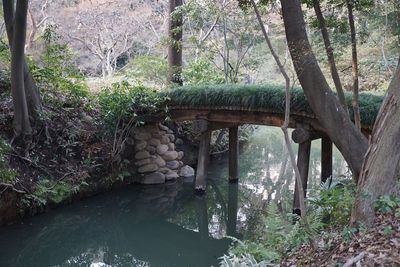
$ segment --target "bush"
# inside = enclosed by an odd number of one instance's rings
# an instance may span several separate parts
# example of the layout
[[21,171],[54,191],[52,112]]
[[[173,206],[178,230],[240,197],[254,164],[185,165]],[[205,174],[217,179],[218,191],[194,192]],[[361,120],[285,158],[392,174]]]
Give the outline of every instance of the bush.
[[11,150],[11,149],[10,145],[6,143],[3,139],[0,138],[0,182],[6,183],[9,184],[13,184],[18,176],[18,172],[16,170],[10,169],[7,163],[7,152],[8,154]]
[[133,85],[126,81],[121,81],[123,82],[111,84],[113,85],[102,90],[99,95],[99,100],[100,110],[104,118],[105,123],[108,129],[114,130],[120,122],[127,121],[133,118],[135,121],[136,126],[144,123],[139,116],[143,115],[155,113],[167,110],[166,104],[167,98],[166,96],[161,96],[156,90],[146,87],[141,84]]
[[343,180],[338,180],[330,181],[328,180],[325,184],[321,185],[320,190],[316,191],[317,195],[316,197],[310,197],[308,200],[311,204],[314,209],[324,218],[324,222],[328,225],[336,225],[343,226],[348,224],[350,219],[351,211],[355,200],[356,190],[356,186],[352,179],[347,179]]

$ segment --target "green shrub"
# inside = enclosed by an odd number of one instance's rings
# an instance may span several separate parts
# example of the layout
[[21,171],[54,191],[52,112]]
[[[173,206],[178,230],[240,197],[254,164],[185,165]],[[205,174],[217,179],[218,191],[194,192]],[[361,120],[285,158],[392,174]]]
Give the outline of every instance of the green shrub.
[[9,168],[7,161],[7,155],[11,150],[11,148],[9,144],[5,142],[1,137],[0,140],[0,182],[11,184],[13,184],[18,176],[18,172],[15,170]]
[[275,204],[271,204],[268,208],[267,215],[265,216],[263,228],[258,237],[254,240],[236,242],[234,247],[230,249],[230,254],[247,261],[249,260],[249,254],[258,262],[271,263],[277,263],[280,259],[298,248],[302,244],[309,241],[319,233],[323,226],[321,218],[318,214],[312,212],[297,220],[295,224],[292,223],[295,218],[293,214],[288,214],[284,215],[279,212],[277,207]]
[[313,208],[324,218],[324,222],[328,225],[346,225],[349,223],[352,207],[353,203],[354,204],[356,192],[356,186],[352,179],[348,179],[344,180],[335,180],[332,182],[328,180],[327,182],[323,184],[317,192],[315,197],[310,197],[308,200]]
[[384,195],[380,197],[379,197],[377,201],[375,202],[374,207],[379,211],[383,213],[391,213],[395,211],[396,209],[400,207],[400,198],[394,196],[388,195]]
[[122,121],[127,121],[133,118],[136,119],[135,125],[139,125],[143,123],[140,118],[141,115],[156,113],[162,111],[167,111],[166,102],[169,99],[165,96],[161,96],[156,90],[146,87],[141,84],[133,85],[126,81],[123,81],[119,83],[115,83],[110,87],[104,88],[100,93],[98,98],[101,112],[104,118],[105,123],[108,127],[108,129],[115,130],[116,126]]

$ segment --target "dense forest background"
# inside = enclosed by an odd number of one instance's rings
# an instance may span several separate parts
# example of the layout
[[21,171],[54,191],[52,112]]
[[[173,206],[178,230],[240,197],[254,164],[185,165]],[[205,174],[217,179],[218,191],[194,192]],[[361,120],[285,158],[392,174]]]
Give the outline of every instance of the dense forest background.
[[[118,1],[104,0],[78,1],[32,0],[29,7],[27,51],[27,55],[39,65],[46,64],[43,56],[48,43],[64,45],[62,53],[67,53],[68,61],[80,73],[88,77],[90,88],[97,89],[106,83],[118,80],[124,77],[161,88],[166,87],[167,73],[168,19],[168,1],[138,1],[124,0]],[[184,70],[183,79],[186,84],[206,83],[279,83],[283,82],[264,41],[253,11],[240,8],[237,1],[230,0],[212,1],[189,1],[175,12],[183,15],[184,20],[182,45]],[[400,28],[397,24],[396,1],[378,1],[374,6],[369,3],[362,3],[356,13],[356,26],[358,41],[360,90],[385,90],[397,64],[396,53],[399,49],[398,32]],[[351,90],[351,44],[346,7],[334,1],[322,2],[322,8],[330,34],[339,73],[345,90]],[[279,4],[271,4],[263,7],[262,12],[270,14],[265,19],[268,32],[275,48],[293,77],[295,77],[286,43]],[[314,50],[324,72],[329,74],[329,67],[316,17],[312,9],[306,9],[305,14],[308,25],[307,31]],[[5,37],[5,27],[1,24],[0,31],[3,42],[1,50],[3,55],[7,52]]]

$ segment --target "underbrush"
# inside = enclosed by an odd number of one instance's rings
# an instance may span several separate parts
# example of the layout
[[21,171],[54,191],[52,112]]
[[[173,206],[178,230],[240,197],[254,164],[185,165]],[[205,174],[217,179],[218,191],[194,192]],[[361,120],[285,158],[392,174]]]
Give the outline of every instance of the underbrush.
[[[274,203],[270,204],[264,217],[263,223],[260,228],[258,236],[252,240],[241,241],[235,240],[234,245],[230,250],[228,255],[222,257],[221,266],[261,266],[278,265],[282,258],[286,258],[295,253],[303,244],[307,243],[314,247],[322,244],[315,244],[314,240],[328,229],[346,227],[349,221],[352,204],[354,203],[355,189],[354,183],[350,180],[346,179],[341,181],[329,181],[324,184],[315,192],[310,192],[310,196],[307,200],[307,214],[300,218],[296,215],[291,214],[282,214]],[[328,234],[327,239],[326,246],[330,246],[329,239],[331,238]]]

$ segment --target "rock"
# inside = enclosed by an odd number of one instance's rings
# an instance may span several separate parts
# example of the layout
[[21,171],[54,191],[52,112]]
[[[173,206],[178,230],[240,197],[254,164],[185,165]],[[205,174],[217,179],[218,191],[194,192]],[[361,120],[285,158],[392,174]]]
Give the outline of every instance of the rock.
[[175,160],[171,161],[166,162],[166,167],[170,169],[174,170],[178,168],[179,168],[179,162]]
[[169,168],[163,167],[158,170],[158,171],[165,174],[166,173],[170,172],[171,170]]
[[144,149],[145,147],[146,149],[147,143],[148,142],[141,140],[143,141],[140,141],[136,144],[135,149],[139,151]]
[[165,175],[163,173],[159,172],[156,172],[146,175],[142,181],[142,184],[160,184],[165,183]]
[[156,147],[161,144],[161,141],[159,139],[152,138],[148,141],[148,145],[149,144],[153,146]]
[[150,155],[148,151],[140,151],[135,154],[135,159],[142,160],[140,159],[145,159],[150,157]]
[[164,144],[168,144],[170,141],[168,137],[169,136],[163,135],[160,139],[161,143]]
[[175,180],[175,179],[179,178],[179,176],[176,172],[172,171],[169,171],[169,172],[165,174],[165,177],[167,181],[171,180]]
[[162,167],[166,166],[166,164],[165,160],[158,155],[157,155],[155,159],[152,160],[152,162],[156,164],[160,167]]
[[163,159],[167,161],[171,161],[176,159],[178,157],[178,153],[175,151],[166,151],[168,152],[164,152],[166,153],[162,155]]
[[152,163],[151,163],[149,164],[148,164],[141,166],[138,170],[139,173],[144,173],[157,171],[158,170],[158,166],[156,164]]
[[179,167],[185,166],[183,165],[185,164],[181,161],[179,161]]
[[171,142],[174,142],[175,140],[175,136],[172,134],[167,134],[167,135]]
[[174,132],[172,130],[168,129],[167,132],[168,133],[173,134]]
[[175,144],[173,143],[168,143],[169,150],[171,151],[175,150]]
[[191,177],[195,175],[195,172],[193,168],[187,165],[183,167],[182,167],[179,173],[179,176],[184,177]]
[[170,129],[168,127],[160,123],[159,122],[159,126],[158,124],[160,130],[164,131],[168,131]]
[[136,132],[134,136],[135,138],[135,139],[143,141],[141,140],[147,140],[151,138],[151,135],[149,133],[145,132]]
[[159,133],[159,131],[152,133],[153,138],[155,138],[161,140],[161,139],[163,135]]
[[184,157],[184,152],[183,151],[179,151],[178,154],[178,155],[177,159],[180,160]]
[[181,138],[177,138],[175,144],[178,145],[183,145],[184,142],[183,141]]
[[147,146],[146,148],[147,152],[148,150],[150,154],[155,154],[156,152],[156,148],[153,146]]
[[135,162],[136,167],[137,166],[141,166],[151,163],[151,160],[148,158],[144,159],[143,159]]
[[168,145],[162,144],[158,146],[157,147],[157,153],[160,155],[164,155],[168,150]]
[[129,137],[126,138],[126,143],[131,146],[133,146],[135,142],[133,138]]

